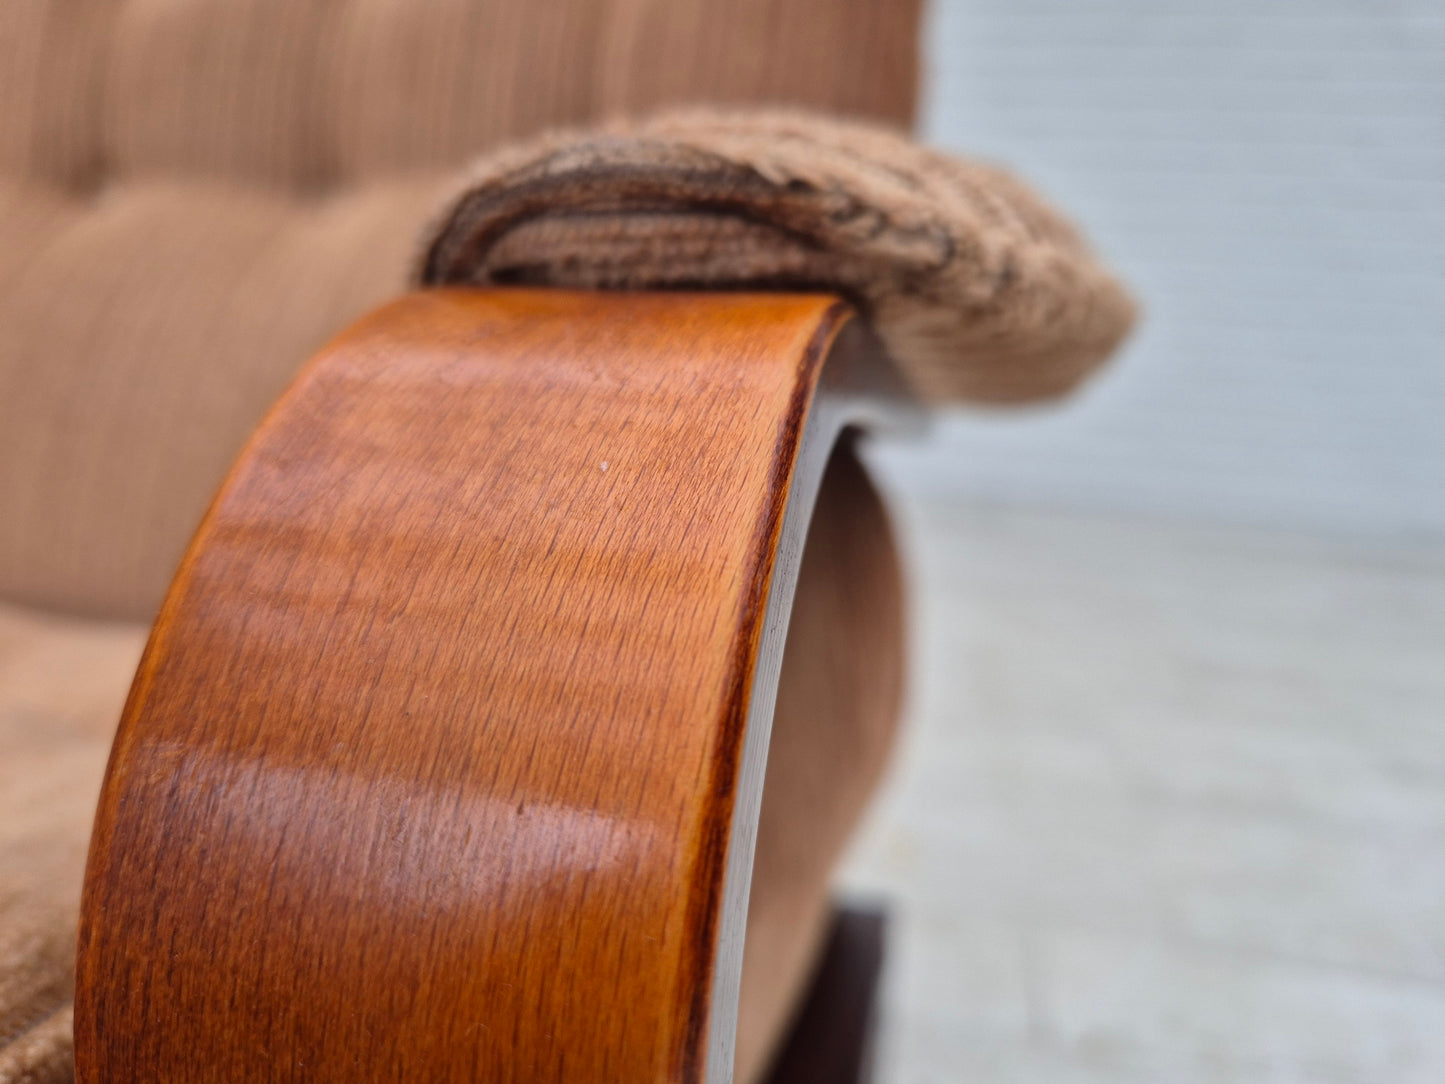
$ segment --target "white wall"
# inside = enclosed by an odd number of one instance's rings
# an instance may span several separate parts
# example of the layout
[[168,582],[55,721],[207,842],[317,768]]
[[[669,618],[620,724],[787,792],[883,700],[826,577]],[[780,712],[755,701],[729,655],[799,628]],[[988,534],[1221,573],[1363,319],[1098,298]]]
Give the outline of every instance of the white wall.
[[1147,319],[1116,367],[1060,411],[1018,417],[951,416],[928,446],[884,451],[883,466],[901,482],[975,499],[1137,511],[1399,537],[1445,538],[1445,4],[1435,0],[1203,0],[1190,4],[1143,0],[933,0],[923,134],[931,143],[1007,162],[1072,212],[1141,296]]

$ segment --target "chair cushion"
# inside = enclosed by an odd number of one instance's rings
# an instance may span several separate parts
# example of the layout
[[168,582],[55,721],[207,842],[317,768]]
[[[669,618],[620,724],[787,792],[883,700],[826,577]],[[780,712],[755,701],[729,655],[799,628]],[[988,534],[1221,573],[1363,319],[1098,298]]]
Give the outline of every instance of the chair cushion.
[[416,237],[434,205],[433,179],[496,143],[562,124],[684,100],[794,102],[906,124],[914,111],[918,0],[122,0],[29,0],[0,4],[0,509],[0,598],[88,614],[144,618],[153,613],[187,538],[238,447],[299,364],[340,326],[402,287]]
[[115,724],[146,636],[141,625],[62,619],[0,605],[0,1081],[33,1084],[70,1079],[71,1009],[76,924],[82,873],[96,800]]
[[139,0],[27,0],[0,5],[0,176],[84,191],[131,178],[202,177],[297,190],[454,166],[487,146],[553,126],[686,101],[796,103],[908,125],[915,107],[920,0]]
[[144,618],[156,608],[192,529],[240,445],[300,363],[343,324],[403,288],[417,229],[437,200],[438,182],[425,178],[376,182],[311,199],[223,182],[157,180],[124,184],[89,202],[57,197],[55,190],[0,185],[0,462],[0,598],[84,614]]

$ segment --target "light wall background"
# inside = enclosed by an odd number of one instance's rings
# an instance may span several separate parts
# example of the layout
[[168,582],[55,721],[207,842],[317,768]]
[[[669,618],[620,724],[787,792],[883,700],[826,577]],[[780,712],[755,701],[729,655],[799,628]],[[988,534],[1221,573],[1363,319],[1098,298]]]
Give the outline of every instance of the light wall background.
[[1137,290],[1146,319],[1117,365],[1062,409],[1023,415],[954,414],[925,445],[884,449],[880,465],[900,484],[976,501],[1138,513],[1403,539],[1445,540],[1445,4],[1435,0],[1211,0],[1187,4],[1142,0],[932,0],[923,134],[931,143],[1008,163],[1067,208]]

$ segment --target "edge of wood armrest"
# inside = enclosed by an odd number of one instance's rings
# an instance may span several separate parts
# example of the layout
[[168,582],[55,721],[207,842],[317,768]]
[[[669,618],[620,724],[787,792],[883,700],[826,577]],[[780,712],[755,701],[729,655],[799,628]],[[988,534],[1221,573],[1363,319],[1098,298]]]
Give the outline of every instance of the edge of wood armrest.
[[274,1078],[474,1080],[728,1080],[753,848],[788,615],[813,501],[837,436],[893,395],[875,343],[842,303],[823,296],[446,289],[408,295],[346,331],[309,364],[248,444],[197,532],[150,637],[112,753],[87,869],[77,970],[76,1063],[81,1082]]

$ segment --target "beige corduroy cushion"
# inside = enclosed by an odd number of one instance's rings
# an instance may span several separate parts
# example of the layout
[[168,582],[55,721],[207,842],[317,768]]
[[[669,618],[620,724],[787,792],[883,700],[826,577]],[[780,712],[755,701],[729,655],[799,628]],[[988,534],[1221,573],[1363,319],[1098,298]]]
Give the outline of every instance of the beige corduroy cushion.
[[9,212],[20,224],[10,232],[28,251],[0,248],[0,569],[0,598],[71,612],[143,618],[152,614],[195,523],[240,445],[305,357],[346,322],[400,290],[417,229],[443,189],[436,178],[372,183],[303,202],[273,192],[198,181],[152,181],[119,186],[98,200],[81,203],[41,189],[0,190],[0,230]]
[[1132,324],[1131,299],[1065,219],[1004,170],[935,152],[888,128],[796,112],[684,110],[582,132],[556,133],[493,153],[474,166],[471,182],[436,225],[417,272],[422,284],[520,283],[603,288],[702,288],[815,289],[841,292],[860,306],[917,392],[929,399],[1016,402],[1053,397],[1071,389],[1109,356]]
[[917,85],[917,41],[921,0],[24,0],[0,4],[0,176],[87,192],[131,178],[204,177],[294,191],[454,166],[487,147],[553,126],[678,103],[795,103],[907,125],[912,121]]
[[551,127],[681,101],[792,102],[908,124],[913,111],[919,0],[18,0],[0,3],[0,599],[79,613],[144,618],[153,614],[190,533],[242,441],[306,357],[345,323],[402,289],[418,233],[440,199],[438,180],[486,148]]

